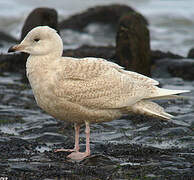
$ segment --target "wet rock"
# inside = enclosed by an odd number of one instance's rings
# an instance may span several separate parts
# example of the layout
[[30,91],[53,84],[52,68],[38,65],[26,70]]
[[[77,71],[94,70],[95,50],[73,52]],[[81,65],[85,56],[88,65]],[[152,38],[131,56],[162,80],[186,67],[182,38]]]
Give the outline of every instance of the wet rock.
[[17,171],[15,172],[19,171],[26,172],[30,173],[31,171],[31,173],[39,171],[38,170],[38,168],[34,167],[28,163],[24,162],[18,162],[16,163],[11,165],[10,167],[12,170],[13,171]]
[[[20,179],[21,177],[25,179],[44,179],[48,178],[53,179],[59,178],[64,179],[108,179],[126,179],[147,177],[151,174],[155,177],[167,179],[173,175],[171,174],[165,174],[166,170],[171,168],[174,172],[173,177],[177,178],[178,176],[189,178],[193,177],[192,164],[193,161],[192,156],[192,150],[186,149],[162,149],[133,144],[116,144],[110,143],[103,146],[103,152],[91,156],[79,162],[70,161],[66,158],[66,154],[62,152],[56,153],[52,151],[45,151],[44,153],[40,153],[34,150],[37,146],[41,146],[36,142],[32,142],[16,138],[9,138],[6,143],[0,144],[9,149],[7,150],[3,150],[3,161],[1,155],[0,173],[7,177],[10,179]],[[10,162],[5,164],[2,162],[6,162]]]
[[135,12],[128,13],[128,14],[124,16],[120,19],[119,24],[116,40],[116,56],[118,59],[118,64],[122,65],[124,67],[128,70],[136,71],[137,72],[145,75],[150,76],[150,64],[151,66],[150,59],[150,40],[149,31],[146,24],[145,23],[142,18],[142,16]]
[[167,59],[169,58],[165,59],[158,60],[155,62],[155,66],[153,70],[152,69],[152,74],[154,77],[167,78],[171,76],[178,77],[180,77],[186,80],[194,80],[194,61],[190,59]]
[[0,145],[1,158],[5,159],[8,158],[14,158],[18,157],[23,158],[21,157],[26,157],[26,150],[28,150],[29,143],[26,141],[19,138],[10,138],[10,139],[5,142],[6,141],[2,141],[1,140]]
[[173,53],[169,51],[167,52],[163,52],[159,50],[152,50],[151,53],[151,60],[153,64],[156,60],[167,58],[172,59],[180,59],[184,58],[184,57]]
[[162,133],[163,136],[167,136],[169,137],[172,136],[170,137],[180,136],[178,137],[186,136],[190,133],[191,133],[190,129],[185,127],[174,127],[172,128],[166,128]]
[[118,164],[117,163],[113,161],[109,158],[106,156],[99,154],[94,154],[96,155],[91,155],[91,156],[83,160],[82,161],[81,163],[88,166],[101,166],[105,165],[110,167],[108,168],[112,168],[113,170],[114,166],[114,165]]
[[44,133],[39,137],[36,139],[40,142],[50,142],[50,143],[54,142],[54,143],[66,141],[68,138],[61,135],[55,133],[47,132],[48,133]]
[[[62,29],[71,29],[79,31],[83,31],[84,28],[91,23],[100,23],[111,24],[115,26],[116,27],[121,16],[130,12],[135,12],[132,8],[125,5],[121,5],[115,4],[114,5],[102,6],[97,6],[89,9],[82,13],[74,15],[67,19],[59,23],[59,28]],[[140,15],[142,20],[144,21],[144,24],[148,24],[146,19],[141,15]]]
[[18,42],[16,41],[18,40],[13,37],[3,32],[0,32],[0,42],[3,41],[12,43],[13,41],[13,43]]
[[17,54],[1,54],[0,57],[0,72],[8,71],[13,72],[24,72],[25,68],[25,61],[26,61],[24,56],[22,55],[24,54],[19,53]]
[[170,78],[171,76],[171,75],[168,70],[169,65],[174,63],[171,63],[172,59],[168,59],[168,58],[166,59],[162,59],[155,61],[154,66],[155,67],[152,67],[151,73],[153,77],[158,78]]
[[114,60],[115,58],[115,47],[111,46],[104,47],[102,46],[92,46],[84,45],[74,50],[65,50],[63,54],[63,56],[67,56],[80,58],[89,57],[96,57],[103,58],[109,60]]
[[194,58],[194,48],[191,48],[188,53],[187,58]]
[[180,60],[175,60],[171,61],[171,65],[170,63],[168,69],[172,76],[181,77],[186,80],[194,80],[194,61],[190,59],[184,59]]
[[27,34],[30,30],[37,26],[50,26],[52,28],[57,30],[57,32],[59,32],[58,27],[58,15],[55,9],[49,8],[36,8],[30,13],[26,19],[22,29],[21,37],[20,40],[24,40],[23,39]]

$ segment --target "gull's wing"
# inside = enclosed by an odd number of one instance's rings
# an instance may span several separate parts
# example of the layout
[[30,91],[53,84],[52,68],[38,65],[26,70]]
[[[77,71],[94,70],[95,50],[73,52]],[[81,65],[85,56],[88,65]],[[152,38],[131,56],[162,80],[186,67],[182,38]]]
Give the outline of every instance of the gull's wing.
[[124,71],[121,67],[114,63],[109,62],[103,59],[87,58],[76,60],[72,58],[65,58],[58,64],[63,68],[58,68],[61,70],[56,72],[55,77],[55,87],[54,92],[57,97],[65,98],[67,101],[91,108],[101,108],[99,109],[108,108],[121,108],[129,106],[146,97],[150,96],[150,94],[154,88],[153,84],[157,84],[155,80],[139,74],[127,71]]
[[101,58],[93,58],[91,57],[78,59],[76,58],[65,57],[64,59],[66,63],[65,64],[65,69],[64,69],[66,73],[66,78],[72,79],[87,80],[96,76],[98,76],[105,73],[107,70],[114,69],[120,72],[121,73],[128,75],[131,80],[134,81],[141,81],[141,83],[143,83],[153,85],[157,85],[160,83],[159,82],[153,79],[143,75],[135,72],[129,71],[124,70],[124,68],[115,63],[111,62]]

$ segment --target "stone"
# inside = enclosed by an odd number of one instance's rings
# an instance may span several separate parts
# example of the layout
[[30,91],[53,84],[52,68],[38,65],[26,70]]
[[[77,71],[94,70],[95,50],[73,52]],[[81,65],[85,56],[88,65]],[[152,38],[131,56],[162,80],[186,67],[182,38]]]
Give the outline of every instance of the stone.
[[[111,5],[103,6],[98,6],[90,8],[83,12],[72,16],[65,20],[59,23],[59,28],[62,29],[72,29],[78,31],[83,31],[85,27],[91,23],[95,23],[110,24],[116,27],[120,18],[121,17],[125,14],[129,13],[130,12],[135,12],[131,7],[124,5],[115,4]],[[147,20],[141,15],[140,15],[145,24],[148,24]]]
[[76,49],[72,49],[66,50],[64,51],[63,56],[67,56],[79,58],[90,57],[97,57],[102,58],[113,61],[115,60],[115,47],[111,46],[104,47],[102,46],[92,46],[84,45]]
[[151,60],[153,64],[154,62],[155,61],[161,59],[167,58],[174,59],[180,59],[185,58],[183,56],[176,54],[173,53],[169,51],[168,52],[164,52],[160,50],[152,50],[151,53]]
[[22,29],[21,37],[20,40],[24,40],[23,39],[30,30],[37,26],[48,26],[58,31],[59,33],[58,26],[58,15],[55,9],[49,8],[36,8],[30,13],[26,19]]
[[149,31],[146,24],[139,13],[133,12],[129,13],[125,15],[120,19],[117,33],[116,42],[116,56],[118,59],[118,64],[119,64],[124,67],[128,70],[130,70],[143,74],[147,76],[150,76],[151,63],[150,58],[150,38]]
[[2,42],[3,41],[13,43],[11,42],[16,43],[17,41],[17,39],[13,37],[12,36],[7,34],[4,32],[0,32],[0,42]]
[[171,76],[176,77],[180,77],[184,79],[185,80],[194,80],[194,61],[191,59],[174,59],[164,58],[166,59],[157,60],[154,66],[156,67],[152,70],[152,75],[156,78],[168,78]]
[[194,58],[194,48],[191,48],[188,53],[187,58]]
[[171,74],[172,76],[181,77],[185,80],[194,80],[194,61],[191,59],[183,59],[179,60],[173,60],[171,64],[168,68],[168,70]]
[[24,56],[21,54],[1,54],[0,57],[0,72],[10,71],[11,72],[24,72],[25,68],[25,64],[20,62],[24,62]]

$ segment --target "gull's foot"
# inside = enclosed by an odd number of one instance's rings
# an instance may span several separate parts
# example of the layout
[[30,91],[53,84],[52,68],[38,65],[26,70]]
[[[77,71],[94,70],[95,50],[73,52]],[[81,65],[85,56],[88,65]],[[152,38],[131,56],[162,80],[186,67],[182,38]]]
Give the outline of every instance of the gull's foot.
[[90,155],[90,153],[86,152],[72,152],[72,153],[67,156],[67,157],[72,159],[75,160],[82,160],[86,157]]
[[63,149],[57,149],[53,151],[55,152],[75,152],[77,150],[73,149],[65,149],[61,148]]

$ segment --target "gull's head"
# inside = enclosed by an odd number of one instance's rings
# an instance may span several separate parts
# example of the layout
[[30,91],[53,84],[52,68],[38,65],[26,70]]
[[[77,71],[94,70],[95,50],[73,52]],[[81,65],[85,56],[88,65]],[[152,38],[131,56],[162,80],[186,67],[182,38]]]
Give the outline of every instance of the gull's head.
[[62,40],[55,30],[47,26],[38,26],[30,31],[26,36],[21,43],[13,46],[9,48],[8,52],[23,52],[27,53],[31,55],[39,56],[51,54],[55,56],[61,56],[63,51],[63,45]]

